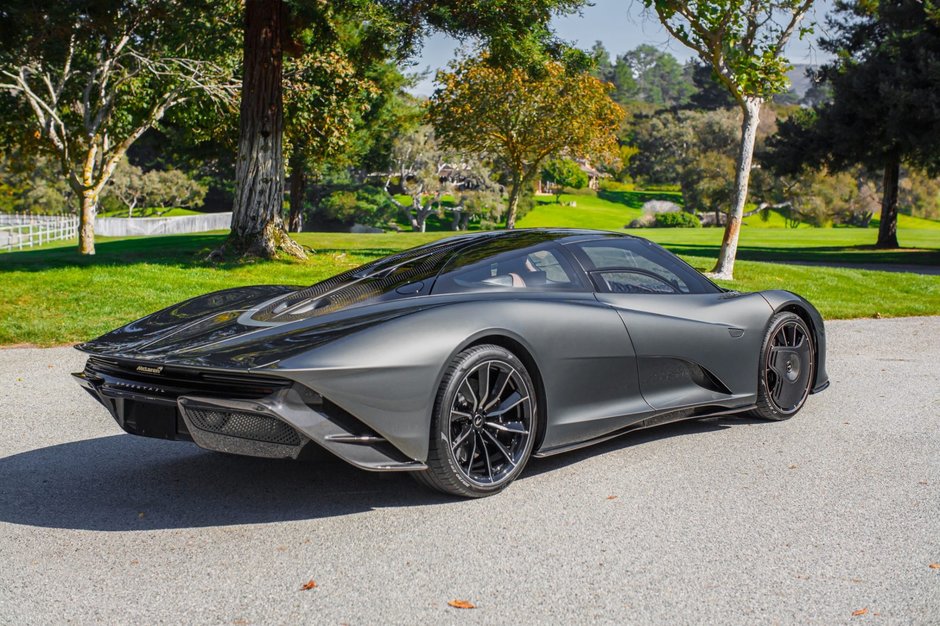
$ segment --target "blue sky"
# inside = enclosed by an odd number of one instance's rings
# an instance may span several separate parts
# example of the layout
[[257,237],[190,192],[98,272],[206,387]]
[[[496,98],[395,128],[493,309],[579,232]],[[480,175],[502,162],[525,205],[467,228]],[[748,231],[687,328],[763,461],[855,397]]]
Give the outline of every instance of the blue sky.
[[[590,48],[595,41],[601,40],[614,57],[641,44],[648,43],[668,51],[683,62],[694,55],[686,48],[669,37],[653,15],[644,14],[643,4],[638,0],[593,0],[593,6],[584,7],[581,15],[574,15],[556,19],[553,25],[560,36],[582,48]],[[422,95],[430,95],[433,90],[433,73],[453,58],[459,44],[451,38],[437,35],[428,39],[412,70],[420,72],[430,68],[430,74],[419,83],[413,91]],[[813,46],[815,36],[811,36],[807,41],[793,40],[788,48],[788,54],[791,62],[817,64],[827,60],[823,52]],[[809,21],[821,21],[831,7],[831,0],[817,0],[815,8],[809,17]],[[823,27],[820,23],[816,30],[818,34]]]

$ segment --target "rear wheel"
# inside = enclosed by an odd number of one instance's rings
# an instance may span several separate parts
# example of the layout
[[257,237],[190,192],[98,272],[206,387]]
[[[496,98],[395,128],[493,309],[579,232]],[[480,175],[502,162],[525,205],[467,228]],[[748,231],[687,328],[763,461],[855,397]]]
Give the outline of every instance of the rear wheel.
[[533,383],[524,365],[514,354],[502,347],[494,345],[479,345],[459,353],[445,373],[435,404],[432,420],[427,470],[412,474],[418,481],[430,487],[450,494],[468,497],[483,497],[500,492],[521,473],[531,454],[537,430],[537,414]]
[[751,413],[760,418],[779,421],[790,418],[802,408],[810,392],[814,371],[814,342],[812,332],[804,320],[794,313],[784,312],[772,317],[765,336],[760,361],[757,406]]

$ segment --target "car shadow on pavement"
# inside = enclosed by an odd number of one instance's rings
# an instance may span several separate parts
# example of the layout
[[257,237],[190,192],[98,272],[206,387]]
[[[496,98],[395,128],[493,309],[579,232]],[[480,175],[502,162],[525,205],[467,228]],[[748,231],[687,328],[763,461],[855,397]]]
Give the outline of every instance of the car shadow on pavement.
[[[463,500],[431,492],[401,473],[375,473],[360,471],[323,451],[301,462],[232,456],[204,451],[191,444],[115,435],[44,447],[0,459],[0,522],[54,528],[106,531],[132,531],[266,523],[343,516],[381,508],[458,504]],[[633,433],[587,448],[531,462],[520,480],[617,450],[676,436],[722,430],[736,423],[748,423],[747,418],[726,418],[678,423]]]
[[628,448],[678,436],[723,431],[736,425],[753,424],[768,424],[768,421],[746,416],[729,415],[718,417],[686,420],[625,433],[609,440],[565,453],[531,460],[520,480],[522,479],[559,469],[588,459]]
[[378,474],[358,470],[324,452],[313,459],[298,462],[233,456],[204,451],[192,444],[116,435],[56,445],[0,458],[0,522],[46,527],[106,531],[146,530],[263,523],[342,516],[378,508],[429,505],[457,501],[452,498],[425,490],[403,473]]

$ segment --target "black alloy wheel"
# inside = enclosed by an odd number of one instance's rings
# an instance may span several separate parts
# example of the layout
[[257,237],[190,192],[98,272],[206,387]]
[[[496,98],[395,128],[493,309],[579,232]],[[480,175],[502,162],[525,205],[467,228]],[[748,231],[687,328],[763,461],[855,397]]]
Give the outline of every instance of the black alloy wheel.
[[772,318],[765,337],[761,355],[757,405],[753,413],[759,417],[772,420],[783,420],[793,416],[802,408],[811,390],[815,369],[815,351],[813,334],[804,320],[794,313],[784,312],[776,315]]
[[441,384],[433,415],[427,471],[413,474],[420,482],[447,493],[468,497],[481,497],[499,492],[520,474],[531,454],[536,435],[537,421],[536,400],[533,383],[523,363],[513,354],[504,348],[494,345],[479,345],[460,353],[449,367]]

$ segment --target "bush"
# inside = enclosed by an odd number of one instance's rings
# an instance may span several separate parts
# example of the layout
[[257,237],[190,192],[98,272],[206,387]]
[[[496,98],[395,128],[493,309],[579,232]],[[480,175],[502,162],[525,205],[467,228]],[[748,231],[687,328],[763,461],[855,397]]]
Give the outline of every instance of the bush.
[[701,228],[701,223],[697,216],[691,213],[685,212],[674,212],[670,213],[656,213],[654,227],[695,228]]
[[601,191],[618,192],[632,192],[636,190],[636,185],[632,182],[622,182],[606,179],[599,182],[599,187]]
[[379,227],[384,226],[395,213],[395,208],[385,195],[383,191],[370,185],[366,185],[355,189],[334,191],[321,201],[319,209],[324,218],[349,225],[356,224]]
[[656,225],[656,218],[654,214],[645,214],[640,217],[631,221],[630,223],[626,225],[626,228],[648,228]]

